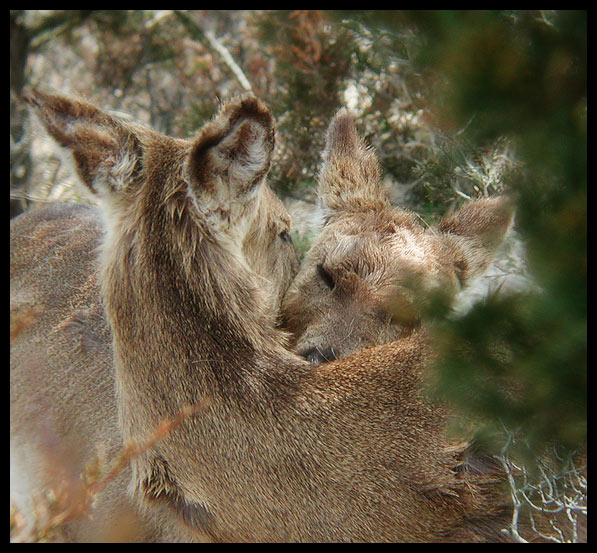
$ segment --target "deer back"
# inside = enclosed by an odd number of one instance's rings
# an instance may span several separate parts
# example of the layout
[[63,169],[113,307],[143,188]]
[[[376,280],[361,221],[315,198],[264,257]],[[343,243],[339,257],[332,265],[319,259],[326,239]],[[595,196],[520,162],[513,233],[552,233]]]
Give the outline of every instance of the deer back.
[[[248,97],[231,103],[189,146],[138,133],[137,129],[125,129],[75,101],[34,93],[29,101],[39,109],[50,133],[73,150],[83,180],[100,201],[108,225],[100,259],[101,296],[113,336],[114,362],[120,431],[125,439],[147,440],[161,423],[188,413],[182,423],[132,460],[131,495],[151,513],[164,507],[191,530],[215,540],[292,541],[473,541],[502,539],[503,512],[491,510],[478,482],[458,477],[462,456],[444,437],[446,413],[441,406],[429,403],[422,392],[426,366],[431,355],[424,329],[418,327],[393,342],[361,351],[343,360],[315,366],[284,349],[286,335],[272,327],[272,309],[262,286],[264,278],[253,269],[242,247],[255,226],[263,223],[264,181],[271,159],[271,119],[261,103]],[[156,152],[172,149],[177,161],[169,180]]]

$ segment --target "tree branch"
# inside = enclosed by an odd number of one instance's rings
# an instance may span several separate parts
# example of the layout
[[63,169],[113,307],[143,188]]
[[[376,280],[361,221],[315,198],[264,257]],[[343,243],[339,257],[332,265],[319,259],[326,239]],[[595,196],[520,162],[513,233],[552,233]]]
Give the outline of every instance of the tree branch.
[[[204,29],[196,22],[189,17],[184,11],[178,10],[170,10],[183,24],[192,38],[208,44],[212,49],[217,51],[225,63],[232,72],[244,90],[248,91],[252,91],[252,87],[249,81],[226,47],[217,40],[212,32]],[[167,14],[161,13],[160,18]]]

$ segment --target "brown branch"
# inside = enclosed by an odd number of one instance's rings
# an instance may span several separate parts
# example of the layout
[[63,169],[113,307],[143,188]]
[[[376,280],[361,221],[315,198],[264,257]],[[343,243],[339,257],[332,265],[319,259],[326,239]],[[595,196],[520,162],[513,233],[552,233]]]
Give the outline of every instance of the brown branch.
[[[100,462],[97,457],[88,464],[82,477],[85,482],[84,490],[76,497],[72,497],[67,490],[49,490],[55,498],[50,506],[41,505],[40,512],[50,511],[52,507],[59,505],[59,511],[40,523],[37,522],[24,539],[19,536],[11,537],[11,541],[21,542],[42,541],[57,531],[63,524],[79,517],[86,513],[92,504],[94,497],[104,489],[120,472],[131,460],[147,451],[158,441],[167,436],[177,428],[189,417],[209,407],[211,403],[211,399],[207,398],[197,404],[184,407],[173,419],[165,420],[159,424],[151,436],[144,442],[133,440],[126,444],[120,452],[113,460],[107,474],[99,479],[94,475]],[[21,516],[17,513],[14,517],[16,527],[24,527],[24,522],[20,520]]]

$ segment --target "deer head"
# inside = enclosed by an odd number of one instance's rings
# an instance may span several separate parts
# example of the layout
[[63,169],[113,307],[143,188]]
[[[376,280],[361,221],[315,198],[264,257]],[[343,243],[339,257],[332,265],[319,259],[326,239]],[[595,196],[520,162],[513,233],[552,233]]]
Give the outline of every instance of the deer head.
[[284,300],[283,315],[286,327],[292,332],[295,350],[312,362],[318,363],[344,357],[368,345],[385,343],[409,334],[438,304],[449,306],[455,295],[474,277],[487,269],[512,221],[513,209],[507,198],[495,198],[472,201],[431,227],[423,226],[412,212],[392,206],[381,182],[381,169],[374,153],[359,136],[348,112],[344,108],[334,118],[328,128],[319,179],[319,194],[324,214],[321,233],[306,257]]

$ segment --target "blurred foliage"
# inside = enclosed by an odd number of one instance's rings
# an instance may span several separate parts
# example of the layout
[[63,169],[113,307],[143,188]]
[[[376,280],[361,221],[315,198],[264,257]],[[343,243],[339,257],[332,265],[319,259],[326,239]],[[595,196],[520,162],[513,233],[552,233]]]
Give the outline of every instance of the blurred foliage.
[[[192,26],[169,10],[11,10],[11,198],[65,199],[64,166],[39,146],[33,148],[18,98],[24,84],[87,96],[106,108],[129,114],[163,132],[190,137],[215,111],[220,100],[245,90],[231,66],[204,36],[210,32],[245,74],[254,92],[270,104],[278,126],[276,154],[269,180],[279,194],[314,202],[316,175],[328,122],[336,110],[346,104],[355,116],[359,130],[378,153],[393,200],[428,215],[440,213],[466,198],[512,191],[518,199],[516,227],[527,243],[528,263],[541,292],[491,297],[463,318],[437,324],[438,343],[445,354],[437,372],[438,389],[472,416],[486,420],[488,434],[504,425],[524,428],[531,443],[560,442],[574,448],[586,440],[586,11],[337,11],[303,10],[263,11],[195,10],[185,12]],[[34,173],[30,154],[36,156],[38,167],[54,167],[51,174]]]
[[586,189],[587,145],[586,136],[587,23],[585,11],[540,12],[536,11],[418,11],[387,14],[373,13],[362,14],[369,24],[419,29],[422,45],[415,62],[436,75],[438,83],[431,98],[437,123],[449,133],[458,130],[469,142],[482,149],[504,137],[511,141],[524,168],[510,175],[509,188],[518,196],[516,226],[527,242],[530,268],[542,291],[508,296],[495,295],[476,307],[466,316],[437,326],[438,343],[444,355],[437,367],[438,388],[466,411],[487,421],[486,433],[499,432],[503,425],[524,432],[532,451],[554,443],[581,450],[586,442],[586,331],[587,302],[586,287]]

